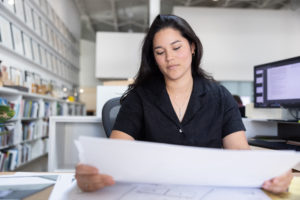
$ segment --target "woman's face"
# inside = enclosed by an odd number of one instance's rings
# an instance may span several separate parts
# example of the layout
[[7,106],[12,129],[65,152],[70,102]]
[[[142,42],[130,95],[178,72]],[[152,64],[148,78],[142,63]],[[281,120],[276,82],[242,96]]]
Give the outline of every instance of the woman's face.
[[191,72],[192,54],[194,52],[195,46],[194,44],[190,45],[187,39],[183,37],[179,31],[175,29],[171,28],[165,28],[156,33],[153,40],[153,51],[156,62],[160,70],[164,76],[168,80],[177,80],[185,76],[191,76]]

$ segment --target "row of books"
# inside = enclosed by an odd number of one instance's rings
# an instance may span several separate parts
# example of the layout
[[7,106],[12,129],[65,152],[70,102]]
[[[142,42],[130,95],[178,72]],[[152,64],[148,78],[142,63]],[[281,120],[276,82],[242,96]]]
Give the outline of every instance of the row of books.
[[5,126],[0,126],[0,148],[3,147],[5,147],[13,144],[14,142],[14,140],[15,130],[13,125],[9,125]]
[[22,118],[23,117],[32,118],[36,118],[38,117],[39,105],[37,101],[28,100],[24,99],[22,99],[21,102],[21,106],[20,110]]
[[8,151],[4,152],[0,152],[0,171],[11,171],[15,169],[17,167],[18,163],[18,150],[16,149],[9,149]]
[[31,121],[33,122],[23,123],[22,126],[22,139],[23,141],[35,139],[42,136],[43,135],[39,135],[39,124],[35,121]]
[[43,155],[48,152],[48,141],[49,141],[46,137],[46,139],[34,141],[35,142],[26,143],[18,145],[14,148],[8,150],[4,150],[0,151],[0,171],[10,171],[14,170],[22,164],[26,163],[31,160]]

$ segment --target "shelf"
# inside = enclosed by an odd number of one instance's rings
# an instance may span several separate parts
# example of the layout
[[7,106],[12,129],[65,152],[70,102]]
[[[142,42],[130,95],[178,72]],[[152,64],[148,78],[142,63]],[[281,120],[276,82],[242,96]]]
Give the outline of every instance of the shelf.
[[38,117],[36,118],[32,118],[28,117],[30,118],[26,117],[22,117],[21,120],[22,121],[33,121],[38,120],[43,118]]
[[[79,52],[77,48],[72,42],[73,41],[69,41],[68,38],[65,37],[59,30],[55,25],[44,12],[39,10],[39,5],[36,5],[36,3],[32,1],[28,1],[35,7],[35,10],[38,10],[40,15],[42,15],[45,20],[47,20],[47,23],[52,26],[52,30],[53,28],[63,39],[67,44],[68,42],[70,46],[73,47],[73,48],[76,52],[77,53],[79,54]],[[78,40],[77,42],[75,38],[74,40],[78,43]]]
[[[4,51],[8,52],[13,55],[21,59],[26,62],[30,65],[33,65],[42,70],[52,75],[57,77],[58,76],[64,81],[71,84],[75,84],[73,82],[66,79],[60,75],[57,74],[41,65],[26,57],[22,55],[7,47],[0,43],[0,49],[4,50]],[[13,89],[16,91],[19,93],[20,93],[20,91]],[[6,89],[8,89],[7,87]]]
[[24,22],[20,19],[13,13],[7,9],[4,5],[0,3],[0,10],[3,11],[2,14],[10,19],[9,21],[13,20],[14,23],[13,23],[18,29],[24,31],[25,29],[26,34],[28,34],[38,42],[41,44],[42,44],[50,50],[51,50],[53,54],[61,59],[65,62],[69,64],[70,64],[70,66],[74,67],[77,69],[79,69],[79,67],[75,67],[72,63],[56,51],[57,50],[53,47],[47,42],[39,35],[33,30]]
[[48,138],[48,136],[42,136],[37,138],[25,140],[20,142],[19,144],[28,143],[34,142],[39,140],[42,139]]
[[[21,92],[13,89],[4,88],[0,87],[0,93],[2,98],[7,98],[8,101],[12,100],[16,101],[15,104],[19,106],[19,110],[21,110],[21,101],[27,99],[37,101],[39,106],[38,112],[33,116],[39,116],[34,118],[30,117],[18,117],[5,123],[9,123],[10,122],[13,126],[14,135],[13,136],[13,144],[2,146],[0,148],[0,152],[6,152],[12,149],[17,149],[18,153],[18,159],[17,163],[21,163],[21,155],[27,151],[33,155],[34,155],[46,150],[44,149],[48,147],[48,143],[50,131],[50,123],[49,116],[45,116],[44,114],[47,113],[51,114],[51,117],[56,114],[59,109],[58,108],[57,104],[61,104],[60,108],[68,108],[72,110],[72,114],[75,114],[77,106],[81,106],[80,110],[84,111],[84,104],[76,102],[68,102],[65,100],[57,99],[55,98],[37,94],[33,94]],[[22,141],[23,131],[22,126],[29,122],[33,122],[36,124],[35,129],[36,133],[35,138]],[[49,102],[50,100],[49,106],[51,107],[46,107],[45,102]],[[27,162],[19,165],[19,166],[27,165]],[[63,113],[67,116],[65,110]],[[18,116],[21,116],[20,112]],[[48,110],[51,109],[51,111]]]
[[20,119],[19,118],[15,118],[13,119],[7,120],[6,122],[2,123],[0,123],[0,127],[3,123],[3,125],[6,125],[10,123],[16,122]]
[[50,137],[48,136],[43,136],[33,139],[23,141],[15,143],[15,144],[8,145],[1,147],[0,145],[0,150],[11,148],[21,144],[28,143],[29,143],[40,140],[41,139],[45,139]]
[[10,148],[17,145],[18,144],[10,144],[12,145],[0,146],[0,150],[1,150],[5,149]]

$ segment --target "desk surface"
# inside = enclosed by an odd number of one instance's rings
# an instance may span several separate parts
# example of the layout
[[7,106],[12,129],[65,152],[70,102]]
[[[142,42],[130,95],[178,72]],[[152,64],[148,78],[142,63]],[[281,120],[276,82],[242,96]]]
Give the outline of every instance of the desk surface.
[[[294,178],[290,187],[289,192],[278,195],[275,195],[271,193],[267,192],[265,192],[268,196],[272,198],[272,200],[293,200],[300,199],[300,172],[294,172]],[[52,186],[47,188],[42,191],[30,196],[26,198],[23,199],[25,200],[29,200],[44,199],[48,199],[54,186]],[[0,172],[0,175],[12,175],[15,173],[13,172]],[[47,172],[44,173],[47,174]]]

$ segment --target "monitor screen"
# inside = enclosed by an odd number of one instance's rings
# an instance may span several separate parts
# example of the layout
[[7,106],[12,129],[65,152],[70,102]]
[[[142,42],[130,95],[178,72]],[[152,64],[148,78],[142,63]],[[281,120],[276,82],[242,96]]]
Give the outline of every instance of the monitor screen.
[[300,107],[300,57],[292,58],[274,62],[260,65],[254,67],[254,103],[255,107],[270,108],[277,108],[281,106],[286,107]]

